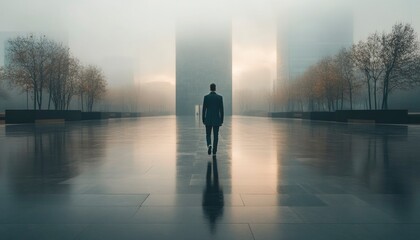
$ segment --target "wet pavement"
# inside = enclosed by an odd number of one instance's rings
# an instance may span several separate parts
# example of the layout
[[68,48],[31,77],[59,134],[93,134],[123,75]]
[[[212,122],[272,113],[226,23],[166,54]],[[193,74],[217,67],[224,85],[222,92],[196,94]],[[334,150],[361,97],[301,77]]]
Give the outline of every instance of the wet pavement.
[[242,239],[420,239],[420,126],[355,124],[332,123],[250,117],[229,117],[220,130],[219,151],[216,158],[207,155],[203,126],[198,119],[169,116],[45,125],[0,125],[0,239]]

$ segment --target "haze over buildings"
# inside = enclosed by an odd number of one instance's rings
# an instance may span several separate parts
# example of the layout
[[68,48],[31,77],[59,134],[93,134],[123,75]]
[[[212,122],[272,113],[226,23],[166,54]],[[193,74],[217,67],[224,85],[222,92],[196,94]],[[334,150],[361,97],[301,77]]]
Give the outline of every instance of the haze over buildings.
[[209,93],[209,85],[214,82],[217,87],[217,92],[223,96],[226,115],[232,115],[232,58],[231,21],[229,17],[219,17],[218,21],[210,22],[205,19],[191,23],[183,19],[179,19],[177,23],[176,40],[176,115],[194,115],[203,101],[203,96]]
[[[350,51],[337,56],[338,51],[368,37],[376,31],[387,39],[399,39],[389,32],[393,26],[409,29],[406,39],[412,40],[412,27],[420,35],[420,0],[34,0],[0,0],[0,239],[118,239],[204,239],[249,240],[278,239],[420,239],[420,63],[420,46],[408,42],[401,58],[384,58],[383,49],[394,49],[391,41],[374,41],[378,48],[364,47],[363,42]],[[218,93],[224,96],[225,116],[222,126],[205,126],[199,117],[200,107],[211,83],[216,83]],[[64,42],[65,48],[53,42],[30,39],[8,43],[17,50],[7,59],[4,54],[8,38],[33,33]],[[407,108],[411,111],[350,111],[362,109],[388,109],[387,98],[390,88],[411,88],[413,84],[418,88],[391,93],[389,108]],[[34,109],[45,109],[46,100],[58,111],[3,111],[7,109],[27,109],[27,102],[34,102]],[[370,79],[365,67],[391,74]],[[9,88],[10,81],[1,81],[5,77],[13,79],[19,87]],[[372,64],[370,59],[380,59],[379,64]],[[386,65],[397,66],[387,71]]]
[[[351,47],[353,43],[353,14],[352,10],[341,6],[322,5],[321,11],[313,11],[314,8],[321,4],[313,2],[303,8],[299,3],[281,11],[286,15],[279,20],[277,28],[277,73],[279,84],[290,81],[301,75],[311,66],[315,64],[324,57],[331,56],[337,53],[343,48]],[[299,7],[302,10],[298,11]]]
[[[102,68],[109,82],[110,91],[122,81],[136,89],[141,83],[152,82],[167,82],[175,87],[176,79],[176,60],[177,47],[176,43],[177,21],[180,17],[190,23],[198,22],[199,18],[215,24],[220,15],[228,17],[231,22],[231,56],[233,109],[263,109],[267,111],[270,107],[265,98],[272,90],[283,63],[277,55],[277,49],[287,41],[292,42],[289,46],[296,53],[289,62],[293,68],[291,76],[298,74],[312,61],[298,56],[298,51],[308,53],[319,47],[315,44],[308,50],[300,47],[310,39],[321,41],[326,40],[316,37],[323,35],[329,42],[331,38],[340,37],[334,41],[346,46],[350,37],[356,42],[365,38],[370,33],[388,31],[395,22],[409,22],[420,33],[420,2],[415,0],[391,1],[371,0],[367,1],[303,0],[298,2],[290,0],[235,0],[219,1],[185,0],[178,1],[166,0],[147,1],[143,0],[110,1],[104,0],[82,0],[68,1],[40,0],[35,4],[29,0],[10,1],[0,0],[0,32],[37,33],[63,32],[67,37],[71,52],[84,63],[97,65]],[[280,34],[279,26],[289,26],[287,31]],[[13,98],[2,100],[2,105],[14,102]],[[252,103],[244,103],[243,99],[254,99]],[[207,83],[201,94],[208,93]],[[24,100],[22,104],[13,106],[25,108]],[[204,12],[199,10],[204,7],[210,10]]]

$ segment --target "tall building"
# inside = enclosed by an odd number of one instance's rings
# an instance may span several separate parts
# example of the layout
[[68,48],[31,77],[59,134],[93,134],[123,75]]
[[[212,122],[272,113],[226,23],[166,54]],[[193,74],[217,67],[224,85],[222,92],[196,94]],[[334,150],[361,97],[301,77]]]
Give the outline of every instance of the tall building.
[[196,114],[196,110],[202,103],[204,95],[209,93],[209,85],[214,82],[217,87],[216,92],[222,95],[224,101],[225,115],[231,115],[232,111],[232,58],[231,35],[231,24],[230,20],[222,19],[224,20],[211,22],[201,21],[178,21],[176,29],[176,115],[192,115]]
[[[351,46],[353,42],[353,17],[351,9],[343,6],[333,5],[327,2],[323,4],[322,1],[314,3],[297,3],[284,9],[278,20],[277,43],[277,57],[278,61],[277,65],[278,84],[286,83],[303,74],[308,68],[316,63],[324,57],[333,55],[339,52],[340,49]],[[313,9],[322,9],[318,11],[313,11]]]

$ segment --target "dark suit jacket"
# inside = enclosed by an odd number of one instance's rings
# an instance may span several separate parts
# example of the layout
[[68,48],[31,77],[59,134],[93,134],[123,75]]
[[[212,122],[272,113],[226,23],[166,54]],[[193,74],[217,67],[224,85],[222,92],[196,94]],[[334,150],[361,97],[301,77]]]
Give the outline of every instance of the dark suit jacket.
[[209,94],[204,97],[202,111],[202,120],[205,125],[216,126],[221,126],[223,123],[224,117],[224,113],[223,100],[222,96],[217,94],[214,92],[210,92]]

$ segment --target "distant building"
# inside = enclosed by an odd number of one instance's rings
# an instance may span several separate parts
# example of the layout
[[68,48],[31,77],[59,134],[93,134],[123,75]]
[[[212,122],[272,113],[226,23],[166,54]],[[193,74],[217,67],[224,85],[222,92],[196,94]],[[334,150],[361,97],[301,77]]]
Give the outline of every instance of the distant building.
[[[296,5],[290,6],[280,16],[278,21],[277,42],[277,65],[278,85],[292,80],[305,72],[311,66],[316,63],[325,56],[331,56],[337,53],[341,48],[351,46],[353,42],[353,17],[352,12],[349,8],[334,6],[330,4],[311,3],[306,3],[300,6],[297,2]],[[322,9],[317,12],[312,9]]]
[[225,115],[231,115],[232,111],[232,55],[231,32],[231,22],[227,20],[216,23],[207,24],[202,22],[185,21],[185,25],[182,21],[177,22],[176,35],[176,115],[194,115],[198,106],[202,104],[204,95],[210,93],[209,86],[212,82],[218,86],[216,92],[221,94],[224,99]]
[[[3,66],[7,64],[8,62],[7,56],[6,55],[6,51],[8,47],[8,40],[15,37],[19,36],[19,33],[17,32],[0,32],[0,66]],[[25,34],[24,32],[23,34]]]
[[174,114],[175,105],[174,102],[175,97],[174,95],[175,91],[175,87],[173,83],[160,81],[143,83],[140,86],[140,106],[141,112],[149,112],[161,114]]

